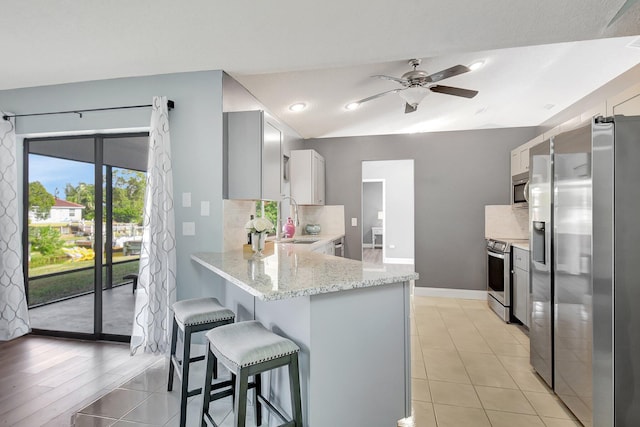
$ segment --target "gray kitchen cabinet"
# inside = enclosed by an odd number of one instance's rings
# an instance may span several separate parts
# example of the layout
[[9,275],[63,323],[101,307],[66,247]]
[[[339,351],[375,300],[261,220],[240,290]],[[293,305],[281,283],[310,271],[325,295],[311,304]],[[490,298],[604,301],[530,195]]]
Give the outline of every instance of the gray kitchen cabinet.
[[295,199],[298,204],[303,205],[325,205],[325,159],[313,149],[306,150],[292,150],[289,161],[290,173],[291,197]]
[[282,164],[282,134],[275,123],[268,119],[263,111],[245,111],[241,112],[229,112],[224,114],[224,135],[225,151],[226,183],[225,199],[272,200],[279,200],[281,196]]
[[514,266],[512,278],[513,292],[512,297],[513,313],[516,318],[521,321],[523,325],[529,327],[530,315],[529,300],[529,251],[517,247],[513,247],[513,266]]

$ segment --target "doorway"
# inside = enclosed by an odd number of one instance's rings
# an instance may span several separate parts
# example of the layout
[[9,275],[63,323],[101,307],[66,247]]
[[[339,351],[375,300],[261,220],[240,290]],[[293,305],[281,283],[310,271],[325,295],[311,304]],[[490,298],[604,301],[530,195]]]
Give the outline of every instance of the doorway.
[[362,209],[361,213],[362,235],[362,261],[377,264],[414,264],[414,160],[403,160],[362,161]]
[[146,178],[148,133],[133,133],[24,139],[24,223],[28,224],[23,235],[25,267],[25,285],[32,329],[36,333],[73,338],[128,341],[131,334],[142,233],[142,214]]
[[384,215],[385,193],[385,179],[363,179],[362,186],[362,228],[363,232],[362,247],[362,260],[374,264],[382,264],[384,256]]

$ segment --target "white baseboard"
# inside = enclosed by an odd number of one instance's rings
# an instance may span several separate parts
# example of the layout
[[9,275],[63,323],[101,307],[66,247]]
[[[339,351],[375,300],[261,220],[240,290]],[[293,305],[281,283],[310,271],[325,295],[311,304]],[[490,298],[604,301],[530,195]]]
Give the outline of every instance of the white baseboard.
[[383,263],[386,264],[414,264],[414,259],[412,258],[390,258],[388,257],[383,259]]
[[423,287],[416,286],[414,289],[414,295],[419,296],[427,296],[436,297],[455,298],[468,299],[483,300],[487,300],[487,291],[476,290],[458,289],[443,288]]

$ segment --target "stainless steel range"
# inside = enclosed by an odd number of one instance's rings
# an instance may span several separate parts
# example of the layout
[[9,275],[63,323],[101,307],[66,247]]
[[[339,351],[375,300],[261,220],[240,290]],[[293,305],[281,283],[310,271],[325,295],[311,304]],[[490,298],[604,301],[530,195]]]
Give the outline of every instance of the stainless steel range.
[[511,242],[501,240],[487,239],[487,280],[488,302],[491,309],[499,315],[505,322],[509,322],[511,318]]

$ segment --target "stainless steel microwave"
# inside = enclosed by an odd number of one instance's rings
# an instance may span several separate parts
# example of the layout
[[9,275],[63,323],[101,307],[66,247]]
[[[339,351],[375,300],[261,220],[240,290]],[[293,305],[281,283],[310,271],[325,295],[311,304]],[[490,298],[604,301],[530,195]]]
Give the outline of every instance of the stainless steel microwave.
[[524,208],[528,208],[528,201],[529,197],[528,193],[529,187],[529,173],[525,172],[512,177],[511,194],[511,202],[513,207]]

